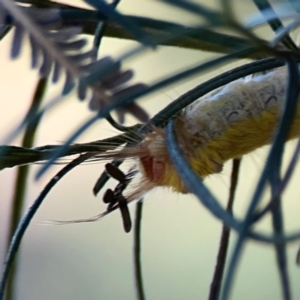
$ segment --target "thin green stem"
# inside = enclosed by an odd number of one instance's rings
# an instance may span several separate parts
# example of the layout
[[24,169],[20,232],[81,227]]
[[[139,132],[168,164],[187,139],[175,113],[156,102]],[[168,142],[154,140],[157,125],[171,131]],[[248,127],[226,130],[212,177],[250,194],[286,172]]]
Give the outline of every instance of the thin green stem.
[[0,25],[0,41],[9,33],[12,27],[13,26],[7,25]]
[[[205,51],[221,53],[230,53],[240,47],[249,46],[251,42],[246,39],[226,34],[216,32],[207,28],[195,31],[193,28],[174,23],[149,18],[127,15],[126,17],[134,22],[145,32],[157,41],[161,45],[177,47]],[[62,26],[71,26],[75,23],[82,27],[82,33],[92,35],[94,35],[100,20],[103,20],[103,16],[98,12],[94,10],[83,9],[78,7],[51,1],[45,0],[23,0],[18,2],[31,4],[40,8],[57,8],[61,10]],[[121,39],[136,40],[128,31],[118,24],[110,20],[105,20],[106,25],[103,34],[105,37],[109,37]],[[169,34],[171,29],[174,32],[187,31],[184,35],[174,39],[165,41]],[[266,56],[266,52],[263,51],[254,55],[245,56],[252,59],[255,58],[261,58]]]
[[142,273],[141,252],[141,234],[142,216],[143,204],[142,200],[137,203],[135,219],[134,232],[134,261],[135,277],[136,291],[137,299],[140,300],[144,300],[146,299],[145,294],[143,283]]
[[[212,282],[210,288],[209,300],[218,300],[220,294],[222,282],[226,261],[229,244],[230,234],[230,228],[223,225],[220,242],[215,269]],[[234,159],[233,164],[231,176],[231,183],[229,193],[229,197],[227,205],[227,211],[232,212],[233,205],[238,182],[239,173],[241,161],[241,159]]]
[[16,255],[23,237],[32,219],[42,203],[48,194],[57,183],[60,180],[69,172],[77,166],[92,156],[92,153],[86,153],[81,155],[72,161],[62,169],[51,179],[25,214],[20,220],[11,240],[6,257],[2,274],[2,278],[0,284],[0,299],[3,300],[4,295],[6,290],[7,282],[11,273],[14,261]]
[[[14,193],[12,203],[8,236],[7,245],[9,245],[11,239],[14,233],[22,214],[22,210],[23,210],[26,192],[26,186],[27,178],[29,170],[29,165],[18,167],[17,174],[14,189]],[[27,114],[27,118],[30,118],[35,115],[39,108],[46,90],[47,84],[47,78],[41,78],[38,82],[32,101],[31,105]],[[22,142],[22,146],[29,148],[33,146],[36,132],[39,124],[39,120],[35,120],[34,122],[29,122],[24,134]],[[8,282],[7,288],[6,299],[11,300],[15,299],[14,294],[14,287],[17,269],[17,263],[16,261],[12,268]]]
[[[275,33],[276,32],[280,29],[284,27],[280,19],[276,17],[276,14],[269,2],[268,0],[252,0],[259,9],[261,11],[262,15],[266,15],[266,11],[268,11],[268,14],[273,14],[275,18],[273,20],[269,20],[268,23]],[[282,42],[288,49],[293,50],[298,50],[298,48],[294,42],[289,35],[287,35],[283,37]]]

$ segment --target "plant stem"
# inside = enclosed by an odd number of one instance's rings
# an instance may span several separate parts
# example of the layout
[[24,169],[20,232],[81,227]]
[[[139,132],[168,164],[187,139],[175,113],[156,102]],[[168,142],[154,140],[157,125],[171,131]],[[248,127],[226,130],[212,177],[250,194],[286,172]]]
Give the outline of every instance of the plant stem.
[[136,289],[137,299],[140,300],[145,300],[145,294],[144,290],[142,274],[141,253],[141,233],[142,215],[143,203],[141,199],[137,204],[136,211],[135,223],[134,228],[134,261],[135,277]]
[[[23,210],[26,192],[26,186],[27,178],[29,170],[29,165],[18,167],[14,188],[14,193],[12,203],[8,237],[7,242],[8,246],[15,231],[22,214],[22,210]],[[32,101],[31,105],[27,114],[27,118],[30,118],[35,115],[39,108],[46,90],[47,84],[47,78],[40,78],[37,85]],[[29,148],[33,146],[36,132],[39,124],[39,120],[34,120],[33,122],[29,122],[24,134],[22,142],[22,146]],[[8,282],[7,288],[6,299],[11,300],[15,299],[14,294],[14,286],[16,275],[17,269],[17,265],[16,261],[12,268]]]
[[[217,256],[217,262],[216,264],[212,282],[210,288],[210,292],[208,300],[216,300],[219,298],[221,287],[223,275],[225,267],[229,243],[230,233],[230,229],[223,225],[220,242],[218,255]],[[238,178],[241,160],[242,159],[233,159],[233,166],[231,176],[231,182],[227,207],[228,212],[232,212],[233,202],[234,204],[234,198],[238,182]]]

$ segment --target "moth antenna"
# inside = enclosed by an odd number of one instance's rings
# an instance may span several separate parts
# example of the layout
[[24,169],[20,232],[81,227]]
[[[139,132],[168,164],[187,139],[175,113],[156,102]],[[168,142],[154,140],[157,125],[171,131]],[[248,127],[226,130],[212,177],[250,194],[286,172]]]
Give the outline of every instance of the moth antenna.
[[[82,219],[69,220],[67,221],[54,220],[46,222],[46,224],[61,225],[66,225],[80,223],[86,223],[99,221],[101,219],[105,216],[109,214],[112,211],[104,211],[106,212],[97,215],[93,217]],[[115,207],[114,211],[116,209]]]

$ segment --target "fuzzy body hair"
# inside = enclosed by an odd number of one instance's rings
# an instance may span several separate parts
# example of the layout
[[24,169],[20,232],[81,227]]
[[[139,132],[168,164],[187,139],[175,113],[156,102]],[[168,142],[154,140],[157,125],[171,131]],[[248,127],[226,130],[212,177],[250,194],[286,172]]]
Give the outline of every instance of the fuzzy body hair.
[[[242,156],[272,142],[280,120],[285,100],[288,74],[285,66],[262,74],[258,74],[235,81],[204,96],[185,108],[176,119],[176,133],[180,148],[194,170],[201,179],[209,175],[221,172],[224,164],[228,160]],[[142,177],[138,185],[129,196],[129,200],[137,199],[146,192],[157,186],[169,187],[176,192],[185,193],[189,192],[170,160],[165,144],[165,130],[154,127],[152,132],[148,134],[138,146],[127,148],[123,155],[137,158],[139,167]],[[300,126],[300,107],[298,107],[295,118],[289,133],[288,139],[298,138]]]

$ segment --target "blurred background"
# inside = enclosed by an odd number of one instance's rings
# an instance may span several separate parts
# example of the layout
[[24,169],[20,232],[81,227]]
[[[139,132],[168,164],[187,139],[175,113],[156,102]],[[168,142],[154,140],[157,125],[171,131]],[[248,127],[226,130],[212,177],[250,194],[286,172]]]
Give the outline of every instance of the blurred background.
[[[103,163],[94,162],[81,165],[68,174],[51,192],[33,220],[26,233],[20,249],[16,291],[17,300],[120,299],[135,299],[133,263],[133,233],[125,234],[118,210],[98,222],[57,226],[46,224],[50,220],[71,220],[91,217],[104,211],[106,207],[102,203],[103,192],[94,198],[92,187],[103,170]],[[153,300],[206,299],[214,268],[222,224],[209,213],[194,196],[176,194],[160,188],[154,190],[145,197],[145,202],[142,227],[142,256],[144,284],[147,299]],[[25,46],[21,57],[13,62],[8,58],[12,35],[8,35],[0,44],[0,116],[1,142],[18,125],[28,108],[37,82],[37,72],[30,70],[30,48]],[[246,246],[238,269],[231,300],[247,300],[282,299],[281,291],[273,247],[249,241]],[[127,62],[128,66],[137,71],[135,79],[147,83],[192,65],[216,56],[216,54],[170,47],[160,47],[154,52],[148,52]],[[87,101],[80,102],[72,95],[46,114],[38,130],[36,146],[63,143],[92,113],[88,110]],[[241,174],[234,209],[236,215],[243,217],[264,163],[268,146],[243,158]],[[151,95],[139,103],[152,115],[192,87],[237,65],[233,63]],[[137,1],[123,0],[118,8],[121,12],[165,19],[176,22],[189,23],[197,22],[177,9],[172,10],[158,1]],[[16,169],[6,169],[0,173],[0,261],[4,261],[11,201]],[[283,200],[286,228],[291,231],[299,229],[299,171],[299,167],[289,185]],[[208,178],[204,182],[225,206],[227,201],[231,168],[231,162],[227,162],[222,173]],[[33,179],[40,166],[35,165],[30,170],[26,200],[28,208],[49,180],[63,166],[53,166],[38,182]],[[117,134],[116,130],[103,121],[99,121],[79,138],[77,142],[89,142]],[[294,264],[299,243],[288,245],[289,268],[291,276],[293,299],[300,299],[299,279],[300,269]],[[100,54],[118,56],[137,43],[109,38],[104,38]],[[250,1],[238,1],[237,11],[242,11],[243,15],[257,11]],[[257,224],[256,229],[271,233],[271,219],[267,217]],[[50,85],[45,102],[52,99],[62,87]],[[289,158],[296,144],[292,141],[287,143],[285,161]],[[128,116],[126,125],[134,125],[137,120]],[[261,34],[272,34],[267,28],[261,28]],[[135,162],[128,162],[122,169],[127,170]],[[21,136],[10,143],[19,146]],[[115,183],[112,179],[106,187],[114,187]],[[129,207],[133,217],[135,208],[134,204]],[[232,246],[236,236],[234,232],[231,237]],[[269,191],[265,191],[265,200],[269,198]]]

